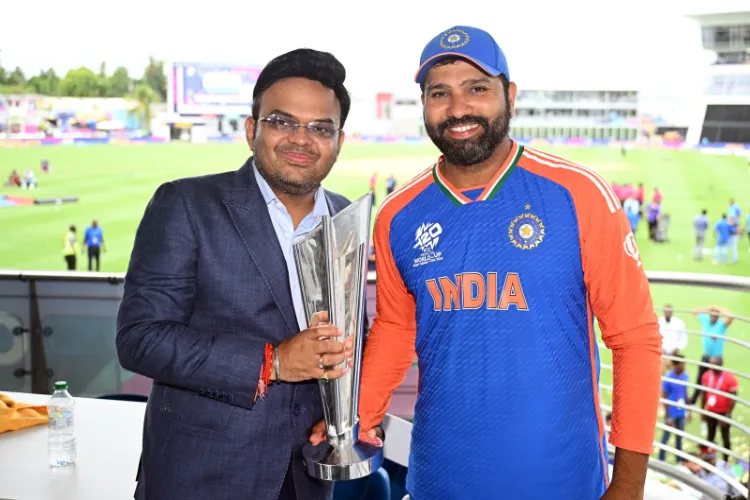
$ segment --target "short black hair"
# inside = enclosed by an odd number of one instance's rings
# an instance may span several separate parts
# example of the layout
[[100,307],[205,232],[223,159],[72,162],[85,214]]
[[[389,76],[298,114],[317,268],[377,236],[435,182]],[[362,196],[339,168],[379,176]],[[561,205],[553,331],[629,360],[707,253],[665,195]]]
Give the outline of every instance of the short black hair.
[[[487,73],[487,71],[472,61],[460,56],[447,56],[436,61],[433,65],[433,67],[446,65],[448,64],[452,64],[459,61],[469,63],[481,72]],[[509,81],[505,74],[500,74],[499,77],[502,83],[505,95],[506,101],[509,99]],[[420,84],[421,91],[424,92],[426,79],[425,77]]]
[[705,209],[703,209],[702,212],[703,215],[706,215],[707,214],[707,210]]
[[256,121],[259,117],[261,100],[263,92],[282,79],[298,77],[316,81],[333,91],[340,104],[341,110],[341,122],[339,126],[343,127],[349,113],[351,105],[351,98],[344,84],[346,76],[346,70],[340,61],[330,53],[306,48],[302,48],[280,55],[269,62],[263,69],[257,79],[253,92],[252,116]]

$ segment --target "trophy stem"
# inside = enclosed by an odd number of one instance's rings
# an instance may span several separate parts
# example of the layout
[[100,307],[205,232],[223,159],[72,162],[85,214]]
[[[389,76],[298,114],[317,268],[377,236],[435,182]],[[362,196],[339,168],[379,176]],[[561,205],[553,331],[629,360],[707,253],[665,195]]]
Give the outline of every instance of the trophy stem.
[[[327,310],[329,323],[343,331],[342,341],[352,337],[354,349],[352,369],[338,380],[318,380],[327,428],[327,440],[317,446],[307,442],[302,449],[308,473],[315,478],[332,481],[354,479],[366,476],[377,470],[383,463],[383,450],[358,440],[359,432],[358,406],[361,363],[366,321],[365,300],[366,276],[372,203],[372,195],[368,193],[333,216],[322,216],[320,226],[294,243],[295,260],[308,319],[318,311]],[[346,360],[336,367],[347,366]]]

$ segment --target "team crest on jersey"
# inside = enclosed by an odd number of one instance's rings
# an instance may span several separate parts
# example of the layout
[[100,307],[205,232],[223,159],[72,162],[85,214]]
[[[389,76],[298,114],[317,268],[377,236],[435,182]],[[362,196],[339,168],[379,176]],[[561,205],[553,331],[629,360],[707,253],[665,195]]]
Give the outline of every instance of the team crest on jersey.
[[545,227],[543,221],[537,216],[529,211],[531,207],[527,204],[524,209],[528,210],[512,220],[508,228],[508,235],[511,242],[514,246],[522,250],[529,250],[537,247],[543,241],[545,234]]
[[445,49],[455,49],[463,47],[469,43],[470,37],[468,33],[460,29],[452,29],[443,34],[440,40],[441,47]]
[[415,232],[415,243],[413,248],[421,251],[421,255],[414,259],[414,267],[442,260],[442,252],[435,250],[442,234],[442,226],[438,223],[422,223]]

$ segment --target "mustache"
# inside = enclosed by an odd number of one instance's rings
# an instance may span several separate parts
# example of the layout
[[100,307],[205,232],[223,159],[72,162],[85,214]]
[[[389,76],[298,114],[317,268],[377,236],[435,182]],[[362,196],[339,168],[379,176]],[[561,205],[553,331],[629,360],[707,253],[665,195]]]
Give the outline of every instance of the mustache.
[[447,128],[463,125],[477,124],[483,127],[486,132],[488,130],[490,125],[488,120],[482,116],[472,115],[467,115],[460,118],[451,117],[440,123],[437,128],[440,135],[444,135]]
[[280,153],[294,152],[303,153],[311,157],[316,158],[320,155],[312,150],[307,148],[295,145],[286,145],[288,146],[279,147],[275,150]]

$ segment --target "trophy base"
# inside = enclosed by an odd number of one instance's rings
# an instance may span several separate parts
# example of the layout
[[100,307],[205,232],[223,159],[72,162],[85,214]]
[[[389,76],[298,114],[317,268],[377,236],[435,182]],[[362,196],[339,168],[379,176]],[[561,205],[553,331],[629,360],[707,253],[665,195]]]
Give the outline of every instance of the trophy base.
[[308,474],[315,478],[328,481],[339,481],[359,479],[367,476],[378,470],[382,465],[384,459],[382,447],[376,447],[361,441],[352,442],[341,445],[331,445],[328,441],[324,441],[315,447],[309,442],[304,445],[302,451]]

